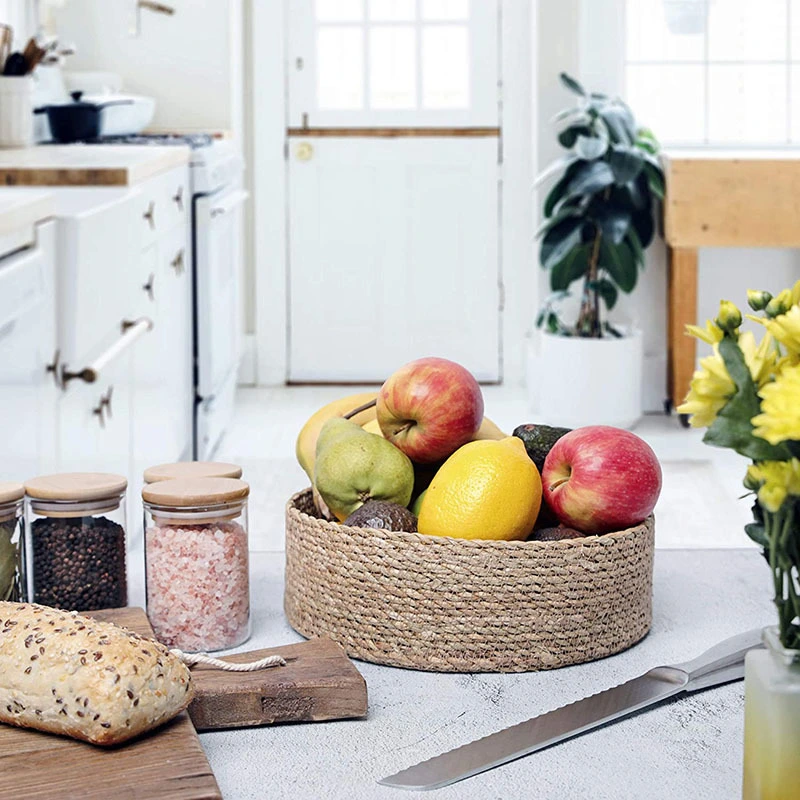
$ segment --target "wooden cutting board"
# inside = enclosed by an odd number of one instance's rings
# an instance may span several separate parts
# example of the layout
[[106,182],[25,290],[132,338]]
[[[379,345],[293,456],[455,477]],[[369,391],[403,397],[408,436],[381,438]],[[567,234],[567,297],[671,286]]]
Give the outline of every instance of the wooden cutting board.
[[[184,800],[221,800],[221,793],[188,714],[184,712],[169,723],[129,743],[112,748],[102,748],[60,736],[0,724],[0,799],[5,800],[108,800],[157,799]],[[152,635],[152,630],[142,609],[128,608],[92,613],[98,619],[117,622],[141,634]]]
[[364,717],[367,712],[367,689],[364,679],[337,643],[326,639],[316,639],[286,646],[226,656],[224,660],[241,663],[258,660],[271,655],[282,655],[287,665],[246,673],[236,673],[199,665],[192,668],[192,679],[195,686],[195,696],[189,708],[190,717],[198,730],[203,730],[265,725],[286,722],[305,722]]

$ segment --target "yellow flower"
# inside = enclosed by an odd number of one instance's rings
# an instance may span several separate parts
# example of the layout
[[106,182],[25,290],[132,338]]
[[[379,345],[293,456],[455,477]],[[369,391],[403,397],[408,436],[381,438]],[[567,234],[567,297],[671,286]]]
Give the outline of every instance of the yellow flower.
[[730,301],[724,300],[720,300],[720,308],[716,322],[717,326],[723,330],[733,334],[742,324],[742,314],[735,304]]
[[[736,387],[729,375],[718,349],[718,345],[714,343],[714,354],[700,360],[700,368],[694,374],[686,401],[677,409],[678,413],[691,415],[690,424],[694,427],[707,427],[713,423],[717,415],[735,393]],[[759,387],[771,380],[777,358],[777,354],[771,337],[767,333],[758,346],[752,332],[746,331],[740,335],[738,343],[755,384]]]
[[800,365],[789,365],[784,367],[775,380],[763,386],[759,393],[762,400],[760,413],[751,420],[755,428],[754,434],[775,445],[785,441],[800,440]]
[[794,305],[800,304],[800,279],[794,285],[791,291],[791,296],[793,306]]
[[772,318],[786,313],[793,306],[792,294],[792,290],[784,289],[767,304],[765,311],[767,317]]
[[792,353],[796,354],[800,353],[800,305],[794,305],[785,312],[771,319],[760,318],[749,314],[748,318],[765,326],[774,339],[781,343]]
[[724,333],[712,320],[707,319],[705,329],[695,325],[686,325],[686,333],[707,343],[713,345],[722,340]]
[[800,460],[793,458],[788,461],[766,461],[751,465],[748,469],[745,484],[749,486],[758,485],[758,501],[769,511],[774,512],[778,510],[788,495],[800,496]]

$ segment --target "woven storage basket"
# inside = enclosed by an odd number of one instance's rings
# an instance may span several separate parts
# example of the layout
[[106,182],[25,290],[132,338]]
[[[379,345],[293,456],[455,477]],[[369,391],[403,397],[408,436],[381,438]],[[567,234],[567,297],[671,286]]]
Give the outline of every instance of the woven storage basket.
[[511,542],[477,541],[355,528],[316,518],[310,489],[293,496],[287,505],[285,611],[292,627],[306,637],[326,636],[340,643],[351,657],[388,665],[446,672],[513,672],[555,668],[601,658],[623,650],[640,640],[650,629],[654,524],[652,516],[635,528],[609,534],[555,542]]

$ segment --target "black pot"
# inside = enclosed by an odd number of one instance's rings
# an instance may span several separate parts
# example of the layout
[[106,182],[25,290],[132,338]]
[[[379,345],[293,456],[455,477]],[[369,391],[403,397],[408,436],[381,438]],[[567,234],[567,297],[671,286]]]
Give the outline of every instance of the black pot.
[[101,110],[109,106],[131,104],[133,100],[121,100],[104,103],[93,103],[81,100],[83,92],[74,92],[70,94],[74,102],[64,104],[43,106],[35,109],[35,114],[47,113],[52,139],[59,143],[68,143],[95,139],[99,137],[101,124]]

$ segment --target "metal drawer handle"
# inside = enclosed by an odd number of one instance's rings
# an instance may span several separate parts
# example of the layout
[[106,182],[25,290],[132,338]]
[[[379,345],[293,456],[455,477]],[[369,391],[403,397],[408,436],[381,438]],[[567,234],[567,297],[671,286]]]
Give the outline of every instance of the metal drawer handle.
[[154,284],[155,274],[151,272],[146,283],[141,287],[147,294],[150,301],[154,301]]
[[109,385],[106,394],[101,397],[100,405],[104,408],[109,418],[113,417],[112,410],[111,402],[113,391],[113,385]]
[[103,369],[142,336],[153,328],[153,321],[146,317],[142,317],[135,321],[123,320],[121,324],[122,335],[102,354],[91,364],[79,371],[70,371],[65,364],[61,372],[62,385],[65,389],[70,380],[80,379],[87,383],[93,383],[97,381]]
[[179,186],[176,193],[172,198],[175,203],[180,211],[184,211],[183,196],[183,186]]
[[113,385],[110,385],[106,393],[101,396],[97,406],[92,409],[92,413],[98,417],[101,428],[105,428],[106,418],[112,418],[111,398],[113,391]]
[[151,230],[155,230],[155,221],[154,217],[155,205],[154,201],[150,201],[148,206],[147,211],[144,212],[143,217],[149,223]]
[[59,372],[60,354],[60,350],[57,349],[54,354],[52,362],[46,365],[46,372],[52,374],[55,383],[58,388],[63,388],[60,379]]
[[170,263],[172,267],[178,275],[182,274],[184,270],[184,248],[181,248],[176,255],[171,261]]

